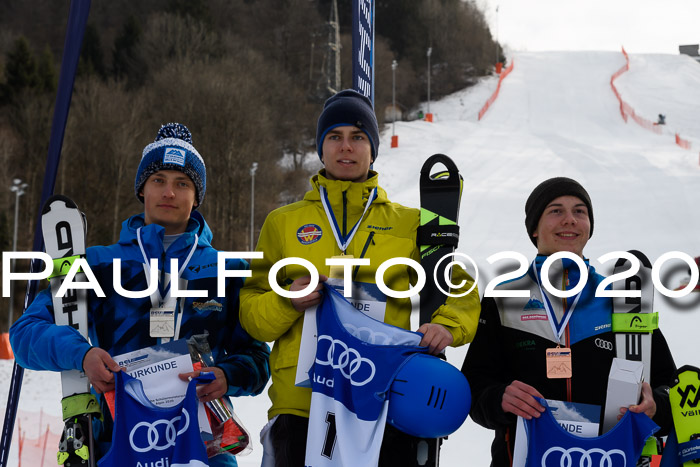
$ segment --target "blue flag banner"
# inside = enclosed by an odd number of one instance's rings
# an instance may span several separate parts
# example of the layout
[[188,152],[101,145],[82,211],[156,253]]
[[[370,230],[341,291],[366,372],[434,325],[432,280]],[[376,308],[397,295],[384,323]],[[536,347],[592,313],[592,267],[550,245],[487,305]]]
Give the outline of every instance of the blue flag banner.
[[353,0],[352,48],[353,52],[352,60],[353,64],[353,88],[368,97],[374,104],[374,23],[375,15],[374,0]]

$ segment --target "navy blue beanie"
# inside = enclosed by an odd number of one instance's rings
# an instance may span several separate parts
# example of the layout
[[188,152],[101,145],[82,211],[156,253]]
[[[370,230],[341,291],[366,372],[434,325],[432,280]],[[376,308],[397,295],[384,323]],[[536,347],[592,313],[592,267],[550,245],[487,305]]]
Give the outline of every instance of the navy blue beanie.
[[379,144],[379,133],[377,120],[370,99],[355,90],[347,89],[337,93],[325,101],[323,111],[319,117],[317,127],[316,142],[318,155],[322,160],[322,147],[325,136],[331,129],[341,126],[354,126],[360,129],[368,136],[371,146],[372,161],[376,160]]
[[149,177],[160,170],[175,170],[185,173],[195,184],[197,206],[193,208],[195,209],[201,204],[204,198],[206,189],[206,167],[203,159],[193,146],[191,134],[185,125],[177,123],[169,123],[161,126],[157,134],[155,141],[144,148],[142,158],[135,179],[135,195],[143,203],[143,198],[140,194],[144,184]]

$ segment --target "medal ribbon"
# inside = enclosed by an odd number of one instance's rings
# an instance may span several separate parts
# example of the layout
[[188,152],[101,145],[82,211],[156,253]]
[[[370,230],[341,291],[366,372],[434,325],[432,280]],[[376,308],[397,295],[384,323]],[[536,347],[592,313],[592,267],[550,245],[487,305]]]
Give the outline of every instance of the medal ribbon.
[[[190,261],[198,244],[198,235],[194,234],[194,243],[184,262],[173,280],[172,270],[170,282],[166,285],[159,283],[159,287],[151,296],[151,303],[154,308],[158,308],[167,304],[175,307],[175,299],[171,295],[170,285],[174,279],[179,281],[179,278]],[[148,286],[150,287],[150,262],[144,248],[141,236],[141,226],[137,230],[137,239],[144,261],[144,267]],[[161,287],[165,292],[165,297],[161,293]],[[165,263],[160,267],[165,269]]]
[[320,186],[319,189],[321,196],[321,201],[333,233],[341,252],[345,253],[354,236],[359,228],[361,222],[371,205],[378,195],[378,189],[375,187],[370,194],[365,207],[363,214],[345,238],[341,233],[335,216],[328,198],[327,192],[324,186]]
[[574,301],[568,310],[564,310],[564,313],[560,322],[558,322],[548,297],[542,287],[542,282],[535,265],[536,261],[532,261],[532,269],[536,279],[537,284],[541,294],[542,300],[549,318],[548,320],[552,329],[554,337],[558,344],[562,346],[561,338],[571,317],[581,295],[581,292],[575,295]]

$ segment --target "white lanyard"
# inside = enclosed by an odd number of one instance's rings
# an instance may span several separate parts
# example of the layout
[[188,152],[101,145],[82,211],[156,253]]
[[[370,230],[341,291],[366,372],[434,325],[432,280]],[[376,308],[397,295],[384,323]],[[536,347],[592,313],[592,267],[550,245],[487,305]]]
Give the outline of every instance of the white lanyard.
[[542,299],[544,305],[548,315],[548,320],[552,329],[555,340],[562,346],[561,338],[572,315],[581,295],[581,291],[576,295],[572,304],[568,311],[564,309],[564,313],[561,322],[557,323],[556,316],[551,307],[548,297],[542,287],[540,278],[534,263],[537,262],[533,260],[532,267]]
[[[194,243],[186,259],[177,273],[177,276],[173,278],[171,273],[171,277],[170,281],[167,285],[163,285],[166,292],[164,297],[160,294],[160,289],[158,286],[151,296],[151,302],[153,307],[156,308],[168,305],[175,307],[176,298],[171,297],[171,289],[170,285],[174,279],[179,281],[179,279],[190,260],[198,244],[198,235],[194,234]],[[141,236],[141,226],[137,230],[137,239],[144,261],[144,267],[146,274],[146,278],[149,288],[150,286],[150,262],[144,248]],[[164,264],[159,266],[164,270],[166,265]]]
[[321,196],[321,201],[328,219],[335,238],[340,250],[344,253],[351,242],[359,227],[361,222],[368,210],[370,206],[376,198],[378,193],[377,188],[374,188],[370,194],[363,213],[361,217],[353,227],[348,235],[344,238],[342,235],[328,198],[325,187],[321,186],[319,188]]

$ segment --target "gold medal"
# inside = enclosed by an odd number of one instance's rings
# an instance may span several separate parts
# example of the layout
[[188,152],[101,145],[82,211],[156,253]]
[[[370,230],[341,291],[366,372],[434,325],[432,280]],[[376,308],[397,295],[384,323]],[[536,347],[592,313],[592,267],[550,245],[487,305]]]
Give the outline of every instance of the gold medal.
[[[344,279],[344,265],[331,265],[328,277],[335,279]],[[341,254],[341,255],[334,256],[330,259],[352,259],[355,257],[352,255]]]

